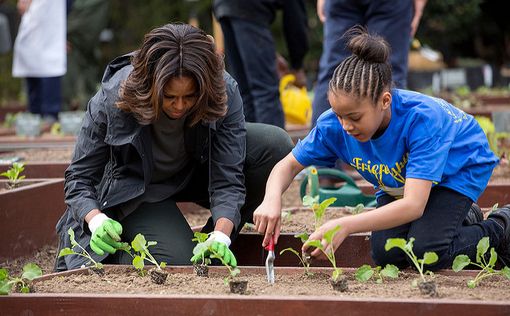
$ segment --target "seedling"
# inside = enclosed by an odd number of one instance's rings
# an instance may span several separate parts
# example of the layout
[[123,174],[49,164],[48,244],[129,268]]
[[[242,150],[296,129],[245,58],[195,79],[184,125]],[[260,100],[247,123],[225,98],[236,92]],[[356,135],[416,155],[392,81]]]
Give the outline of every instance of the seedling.
[[435,252],[425,252],[423,259],[418,259],[413,250],[413,245],[415,238],[411,237],[408,242],[404,239],[400,238],[391,238],[387,239],[385,246],[385,250],[388,251],[391,249],[396,247],[402,250],[410,259],[418,271],[422,280],[419,284],[417,280],[413,280],[413,286],[418,286],[423,294],[433,296],[437,296],[435,285],[434,281],[427,281],[424,275],[433,275],[433,273],[429,271],[424,271],[424,266],[425,264],[429,265],[437,262],[439,258]]
[[24,164],[22,163],[17,162],[13,162],[12,167],[5,172],[1,173],[0,175],[8,178],[8,185],[9,189],[13,189],[19,186],[21,179],[22,181],[25,177],[24,175],[20,175],[24,170]]
[[398,278],[399,270],[395,265],[388,264],[383,268],[380,266],[373,268],[370,265],[366,264],[359,267],[356,271],[355,276],[357,280],[361,282],[365,282],[369,280],[373,277],[378,284],[382,284],[385,278]]
[[364,204],[360,203],[353,207],[349,206],[345,206],[346,211],[347,211],[353,215],[362,213],[364,210]]
[[5,117],[4,121],[2,125],[6,128],[11,128],[15,126],[16,119],[17,115],[17,113],[7,113]]
[[334,288],[342,292],[347,290],[347,286],[345,278],[340,279],[340,277],[343,273],[342,269],[337,267],[336,264],[335,252],[333,248],[333,239],[336,233],[342,228],[338,225],[330,230],[324,233],[323,239],[329,244],[327,249],[322,245],[321,240],[309,240],[305,243],[308,245],[320,249],[326,256],[332,265],[333,271],[331,280]]
[[336,201],[336,198],[330,198],[325,200],[320,203],[319,202],[319,196],[312,197],[307,195],[305,195],[302,202],[305,207],[310,207],[312,210],[314,214],[314,218],[315,222],[314,224],[316,231],[322,224],[324,215],[327,208]]
[[211,264],[211,260],[209,257],[205,257],[205,251],[203,251],[204,247],[207,247],[205,243],[210,235],[208,234],[199,232],[195,232],[192,241],[198,242],[197,243],[193,250],[193,255],[201,253],[201,263],[194,264],[194,269],[197,275],[197,276],[206,277],[208,276],[208,265]]
[[452,268],[457,273],[470,264],[481,268],[481,270],[474,279],[468,281],[467,284],[469,288],[475,288],[484,278],[495,275],[501,275],[509,279],[510,279],[510,268],[505,266],[504,268],[499,271],[494,269],[497,259],[497,253],[493,247],[490,248],[490,257],[488,261],[486,259],[486,254],[489,249],[489,237],[484,237],[478,242],[477,247],[476,262],[472,262],[467,255],[459,255],[455,258],[453,263]]
[[[86,250],[86,249],[81,246],[75,239],[75,234],[73,229],[69,227],[68,234],[69,234],[72,247],[70,248],[67,247],[62,249],[59,253],[59,257],[61,257],[69,255],[77,255],[85,258],[89,260],[89,264],[92,264],[93,268],[97,270],[99,270],[103,269],[103,264],[100,262],[95,261]],[[82,251],[79,252],[75,251],[74,248],[77,247]]]
[[8,270],[4,268],[0,268],[0,295],[8,295],[12,290],[13,285],[17,291],[21,293],[29,293],[30,291],[29,282],[33,280],[33,279],[42,275],[42,271],[40,267],[33,263],[28,263],[23,267],[23,271],[21,276],[17,277],[13,277],[9,276]]
[[[310,276],[314,274],[310,271],[311,258],[309,254],[301,252],[301,253],[290,247],[284,249],[280,251],[280,255],[288,251],[296,255],[300,261],[304,269],[304,273],[306,276]],[[307,233],[302,233],[294,236],[296,238],[300,238],[303,244],[307,242],[309,237]]]

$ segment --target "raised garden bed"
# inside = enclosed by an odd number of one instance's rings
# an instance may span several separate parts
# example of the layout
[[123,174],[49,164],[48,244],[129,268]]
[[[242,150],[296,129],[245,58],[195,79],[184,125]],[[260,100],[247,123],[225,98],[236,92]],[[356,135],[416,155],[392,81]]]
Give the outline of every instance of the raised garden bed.
[[[45,245],[56,243],[55,224],[65,209],[63,194],[64,179],[41,179],[39,180],[22,180],[22,183],[31,183],[15,189],[0,191],[0,240],[0,262],[9,259],[32,254]],[[7,183],[3,179],[0,183]]]
[[3,313],[10,315],[33,313],[48,315],[60,314],[89,315],[99,312],[103,315],[131,314],[135,313],[185,315],[197,314],[220,315],[231,314],[256,315],[312,315],[325,314],[372,315],[449,315],[453,314],[506,315],[510,314],[510,294],[507,281],[499,279],[489,279],[475,289],[469,289],[465,286],[467,280],[473,276],[473,272],[465,272],[453,275],[451,271],[444,271],[436,275],[439,297],[435,298],[425,297],[416,289],[411,287],[411,280],[418,275],[407,270],[399,279],[385,281],[382,285],[372,282],[360,283],[353,280],[353,269],[343,269],[349,284],[348,292],[335,292],[329,284],[330,269],[313,269],[314,275],[310,278],[303,275],[303,270],[295,268],[276,268],[276,283],[270,286],[265,279],[265,271],[261,268],[241,267],[241,278],[249,280],[247,295],[230,294],[222,279],[227,274],[225,269],[211,267],[209,278],[200,278],[193,274],[190,267],[174,267],[165,269],[170,273],[165,283],[161,285],[152,284],[148,277],[140,277],[132,268],[124,266],[107,266],[103,277],[83,269],[44,276],[34,282],[35,294],[13,294],[0,298],[0,307]]

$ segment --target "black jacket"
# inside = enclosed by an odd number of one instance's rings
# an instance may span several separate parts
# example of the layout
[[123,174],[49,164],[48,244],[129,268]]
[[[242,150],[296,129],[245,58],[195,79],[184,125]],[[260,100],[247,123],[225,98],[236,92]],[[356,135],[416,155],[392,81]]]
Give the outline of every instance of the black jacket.
[[[90,233],[84,219],[87,213],[96,208],[103,210],[113,210],[120,205],[143,194],[146,187],[151,181],[153,167],[150,126],[140,125],[130,113],[126,113],[115,106],[121,82],[126,79],[132,68],[130,61],[131,55],[126,55],[116,59],[109,64],[103,77],[101,89],[90,101],[77,141],[72,161],[65,173],[65,201],[68,207],[56,226],[60,241],[60,248],[69,247],[70,243],[67,232],[70,227],[74,230],[77,242],[93,254],[89,247]],[[184,133],[185,147],[193,162],[191,168],[183,170],[171,179],[170,190],[175,193],[188,182],[195,165],[209,163],[209,186],[211,210],[214,221],[221,217],[229,218],[237,227],[240,222],[240,208],[244,204],[245,194],[243,167],[245,158],[246,134],[242,102],[236,82],[225,72],[228,100],[228,111],[224,117],[214,122],[201,122],[192,127],[186,127]],[[56,268],[60,270],[76,268],[86,262],[82,258],[73,255],[60,258]],[[93,255],[101,261],[106,256],[100,257]]]

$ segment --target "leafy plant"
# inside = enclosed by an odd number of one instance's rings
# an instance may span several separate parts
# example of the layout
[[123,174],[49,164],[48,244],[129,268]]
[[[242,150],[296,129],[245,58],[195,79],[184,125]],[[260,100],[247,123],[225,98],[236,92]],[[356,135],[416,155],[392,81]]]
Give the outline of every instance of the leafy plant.
[[383,268],[380,266],[373,268],[370,265],[366,264],[360,267],[356,270],[355,275],[356,279],[361,282],[365,282],[369,280],[374,276],[376,283],[380,284],[383,283],[385,277],[390,278],[397,278],[399,273],[399,269],[394,265],[388,264]]
[[400,238],[391,238],[387,239],[385,246],[385,250],[388,251],[391,249],[396,247],[402,250],[411,260],[418,271],[423,282],[426,282],[425,275],[433,273],[429,271],[424,271],[424,266],[425,264],[429,265],[437,262],[439,258],[435,252],[425,252],[423,258],[424,259],[418,259],[413,250],[413,245],[415,238],[411,237],[408,242],[404,239]]
[[346,211],[354,215],[357,214],[362,213],[364,210],[364,204],[360,203],[353,207],[349,206],[345,206]]
[[193,255],[195,255],[198,253],[202,253],[202,265],[207,265],[211,264],[211,259],[206,257],[205,256],[205,252],[200,250],[204,249],[202,248],[207,246],[205,243],[207,240],[210,234],[199,232],[194,232],[194,238],[191,240],[197,242],[197,244],[193,250]]
[[[68,234],[69,234],[72,247],[70,248],[67,247],[62,249],[59,253],[59,257],[61,257],[69,255],[77,255],[88,259],[95,269],[102,269],[104,265],[100,262],[95,261],[91,256],[75,239],[75,234],[73,229],[69,227]],[[75,251],[74,248],[77,247],[82,251],[79,252]]]
[[4,121],[2,125],[6,128],[10,128],[14,127],[16,121],[17,113],[14,113],[10,112],[6,114]]
[[490,257],[488,261],[486,259],[486,254],[489,249],[489,237],[484,237],[478,242],[477,247],[476,262],[472,262],[467,255],[459,255],[455,258],[453,263],[452,268],[457,273],[470,264],[474,265],[482,269],[481,270],[474,279],[468,281],[467,284],[469,288],[474,288],[480,283],[482,279],[494,275],[501,275],[509,279],[510,279],[510,268],[505,266],[504,268],[499,271],[494,269],[497,259],[497,254],[493,246],[490,249]]
[[313,196],[305,195],[302,202],[305,207],[310,207],[312,210],[314,214],[314,218],[315,222],[314,224],[316,231],[322,224],[323,218],[326,210],[327,208],[328,207],[336,201],[336,198],[330,198],[325,200],[320,203],[319,202],[319,196],[311,197]]
[[342,228],[338,225],[332,229],[325,232],[323,237],[329,245],[328,249],[325,249],[320,240],[309,240],[305,243],[308,245],[320,249],[326,256],[332,265],[333,269],[332,278],[333,281],[337,281],[342,274],[343,273],[342,269],[337,267],[336,264],[335,252],[332,246],[333,239],[336,233]]
[[42,275],[42,271],[40,267],[33,263],[28,263],[23,267],[23,271],[21,276],[17,277],[13,277],[9,276],[8,270],[4,268],[0,268],[0,295],[7,295],[12,291],[12,287],[15,286],[17,290],[21,293],[30,293],[29,282],[33,280],[33,279]]
[[24,175],[20,175],[24,170],[24,164],[22,163],[17,162],[13,162],[11,168],[4,172],[0,174],[0,175],[8,178],[8,183],[10,187],[11,188],[15,188],[19,185],[20,181],[24,179],[25,177]]
[[[311,260],[310,255],[302,252],[300,253],[294,249],[290,247],[284,249],[280,251],[280,255],[288,251],[296,255],[300,261],[304,269],[304,273],[306,276],[310,276],[314,273],[310,272],[310,268]],[[294,237],[299,238],[303,244],[307,242],[309,237],[307,233],[302,233],[294,236]]]
[[166,267],[166,262],[158,263],[156,259],[152,255],[149,251],[148,247],[156,245],[158,243],[155,241],[147,241],[142,233],[138,233],[135,237],[131,243],[131,247],[135,252],[135,256],[133,257],[132,264],[139,272],[143,276],[144,274],[145,260],[155,265],[157,270],[161,270]]
[[224,259],[222,255],[218,253],[218,251],[213,248],[212,245],[214,241],[213,239],[208,239],[208,234],[200,235],[200,237],[203,241],[199,242],[192,251],[194,255],[200,252],[205,253],[206,259],[217,259],[227,268],[229,272],[228,276],[224,278],[224,282],[226,285],[236,277],[240,272],[239,268],[235,267],[235,268],[231,267]]

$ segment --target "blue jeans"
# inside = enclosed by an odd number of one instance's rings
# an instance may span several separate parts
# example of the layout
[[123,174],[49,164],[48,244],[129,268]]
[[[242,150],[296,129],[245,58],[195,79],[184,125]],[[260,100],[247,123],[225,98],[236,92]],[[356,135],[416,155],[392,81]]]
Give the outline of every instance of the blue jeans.
[[[429,270],[434,271],[445,268],[450,268],[456,256],[462,254],[469,256],[472,261],[476,261],[476,246],[482,237],[489,236],[491,247],[497,248],[503,235],[503,228],[492,220],[485,220],[477,224],[466,226],[461,225],[469,211],[472,201],[462,194],[444,187],[433,187],[422,217],[410,223],[389,229],[372,232],[371,241],[371,254],[376,265],[394,264],[400,268],[404,268],[412,264],[402,250],[395,248],[385,252],[384,246],[388,238],[403,238],[407,240],[411,237],[415,238],[413,249],[418,258],[423,258],[424,252],[435,252],[439,257],[438,263],[425,267]],[[388,195],[378,197],[378,207],[382,206],[394,201],[394,198]]]
[[30,112],[36,114],[40,114],[43,116],[51,116],[56,119],[60,110],[61,104],[61,77],[47,77],[45,78],[26,78],[28,94],[29,108]]
[[256,23],[236,18],[221,18],[220,22],[225,40],[225,51],[228,69],[231,74],[238,83],[244,106],[244,111],[247,122],[254,122],[270,124],[284,128],[284,116],[282,106],[279,97],[279,81],[276,70],[276,52],[275,45],[270,28]]
[[393,80],[397,88],[405,88],[407,84],[407,74],[408,54],[410,42],[410,28],[413,12],[413,4],[411,0],[327,0],[325,4],[326,21],[324,27],[323,51],[320,60],[318,77],[313,104],[312,124],[315,125],[318,117],[330,107],[327,97],[328,85],[335,69],[344,59],[352,54],[346,47],[348,38],[341,37],[347,30],[356,25],[363,25],[367,27],[369,32],[383,37],[391,46],[391,54],[390,59],[392,67]]

